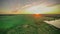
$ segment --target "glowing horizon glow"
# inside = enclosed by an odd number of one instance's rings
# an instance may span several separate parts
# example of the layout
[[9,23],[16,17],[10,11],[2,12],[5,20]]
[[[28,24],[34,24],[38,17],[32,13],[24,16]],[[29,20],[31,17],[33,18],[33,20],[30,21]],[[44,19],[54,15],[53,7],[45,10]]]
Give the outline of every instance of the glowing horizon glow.
[[9,10],[11,11],[9,11],[3,12],[5,11],[0,12],[0,14],[60,14],[60,10],[59,7],[60,5],[56,5],[52,6],[49,5],[49,6],[43,3],[41,4],[32,4],[26,5],[20,8],[18,8],[18,7],[13,9],[13,11]]
[[48,13],[53,11],[54,9],[54,7],[48,7],[45,5],[39,5],[35,6],[29,7],[25,9],[27,13],[28,12],[29,12],[33,14],[43,14],[47,12]]
[[0,8],[1,6],[0,13],[1,14],[60,14],[60,7],[59,9],[60,5],[59,2],[60,4],[59,0],[1,0],[0,4],[1,2]]

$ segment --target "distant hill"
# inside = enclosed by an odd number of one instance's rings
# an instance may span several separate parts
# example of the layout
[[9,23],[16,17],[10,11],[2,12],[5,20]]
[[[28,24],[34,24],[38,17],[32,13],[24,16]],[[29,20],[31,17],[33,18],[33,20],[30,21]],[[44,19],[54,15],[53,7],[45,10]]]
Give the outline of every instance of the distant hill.
[[[47,16],[60,16],[60,14],[42,14],[40,15]],[[19,14],[0,14],[0,16],[8,16],[17,15],[21,15]],[[32,14],[20,14],[23,15],[34,15]]]

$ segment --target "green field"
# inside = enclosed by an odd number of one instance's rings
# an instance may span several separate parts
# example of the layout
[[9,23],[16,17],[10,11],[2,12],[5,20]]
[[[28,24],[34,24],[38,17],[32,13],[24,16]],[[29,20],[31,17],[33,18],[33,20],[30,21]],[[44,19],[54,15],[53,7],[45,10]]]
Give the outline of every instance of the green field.
[[1,14],[0,19],[0,34],[60,34],[60,29],[53,26],[44,22],[44,20],[52,20],[59,19],[60,17],[47,17],[49,16],[45,17],[47,16],[41,17],[39,19],[35,19],[33,15],[24,15],[20,14],[22,15],[4,15],[2,16]]

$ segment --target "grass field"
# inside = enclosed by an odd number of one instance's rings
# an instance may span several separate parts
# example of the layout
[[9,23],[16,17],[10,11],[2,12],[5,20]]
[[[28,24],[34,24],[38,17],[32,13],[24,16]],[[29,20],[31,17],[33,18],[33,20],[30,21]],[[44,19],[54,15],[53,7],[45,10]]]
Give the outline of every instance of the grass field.
[[55,20],[60,18],[60,15],[59,17],[53,16],[49,17],[51,16],[46,16],[40,17],[37,19],[34,18],[34,16],[29,14],[30,15],[25,15],[21,14],[19,15],[0,15],[0,34],[60,34],[60,29],[53,26],[44,22],[44,20]]

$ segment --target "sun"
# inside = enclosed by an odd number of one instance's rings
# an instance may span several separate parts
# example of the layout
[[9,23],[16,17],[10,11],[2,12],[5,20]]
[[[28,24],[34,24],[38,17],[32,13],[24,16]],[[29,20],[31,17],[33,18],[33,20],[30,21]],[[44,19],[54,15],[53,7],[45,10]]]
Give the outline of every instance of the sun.
[[43,17],[43,14],[32,14],[35,19],[39,19],[39,18]]

